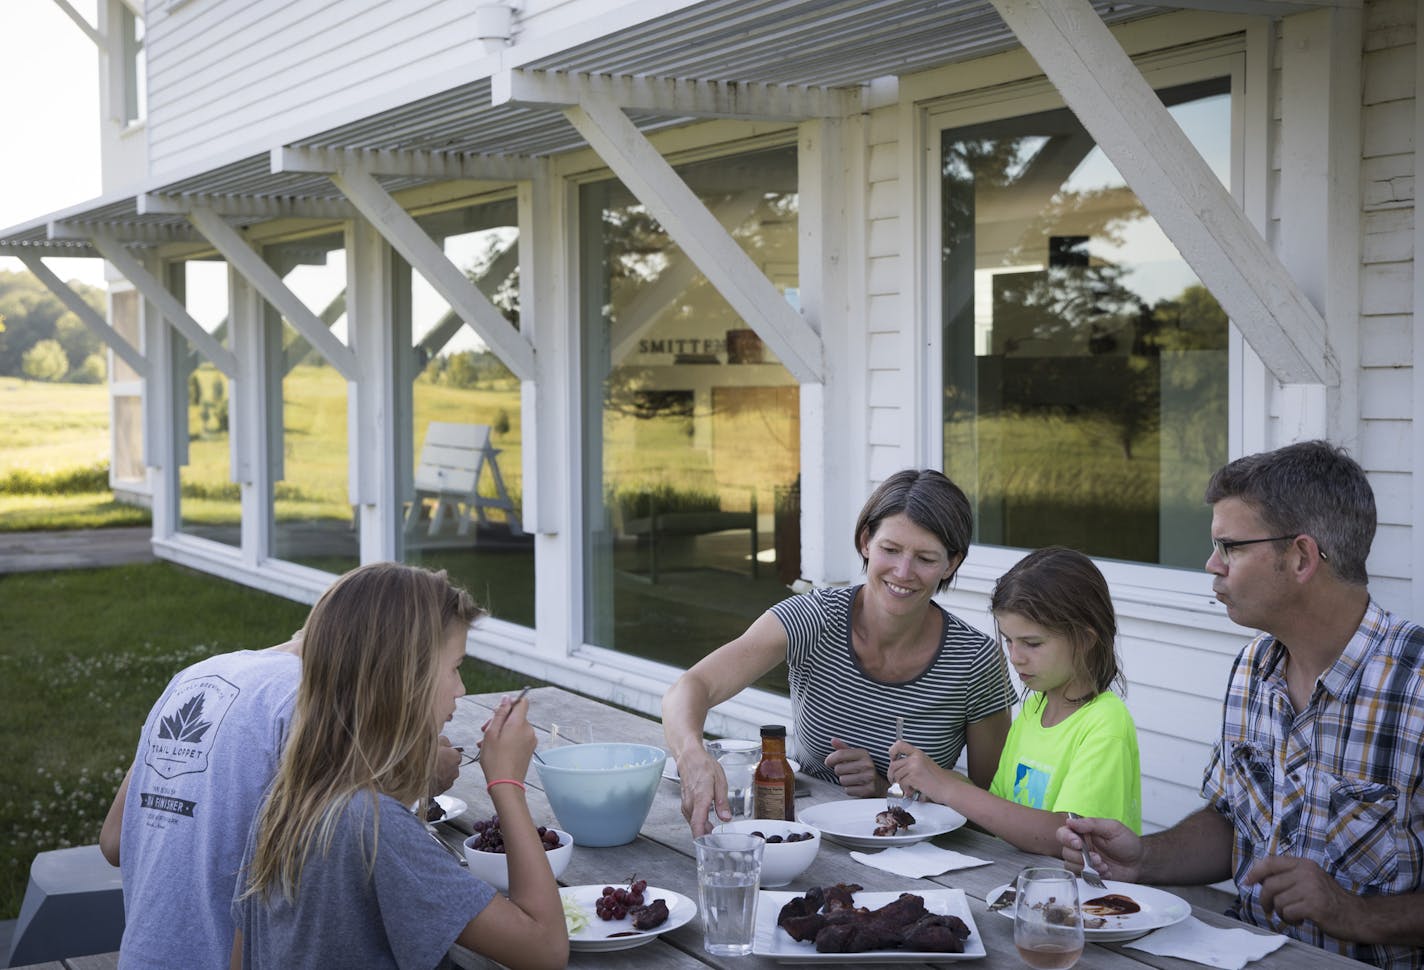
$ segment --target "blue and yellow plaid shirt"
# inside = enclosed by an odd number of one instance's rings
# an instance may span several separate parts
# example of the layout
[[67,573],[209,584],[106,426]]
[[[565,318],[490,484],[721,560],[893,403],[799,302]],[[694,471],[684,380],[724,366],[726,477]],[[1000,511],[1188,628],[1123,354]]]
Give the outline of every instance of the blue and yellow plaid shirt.
[[[1336,663],[1318,679],[1308,707],[1297,715],[1287,694],[1285,648],[1270,635],[1259,636],[1244,648],[1234,664],[1225,701],[1222,732],[1203,780],[1202,794],[1234,827],[1233,869],[1237,886],[1253,864],[1271,854],[1311,858],[1349,892],[1363,896],[1417,893],[1424,889],[1424,628],[1389,613],[1371,599],[1359,628]],[[1424,949],[1353,943],[1328,936],[1312,921],[1293,927],[1273,922],[1260,905],[1260,886],[1240,891],[1234,916],[1322,948],[1390,970],[1421,970]]]

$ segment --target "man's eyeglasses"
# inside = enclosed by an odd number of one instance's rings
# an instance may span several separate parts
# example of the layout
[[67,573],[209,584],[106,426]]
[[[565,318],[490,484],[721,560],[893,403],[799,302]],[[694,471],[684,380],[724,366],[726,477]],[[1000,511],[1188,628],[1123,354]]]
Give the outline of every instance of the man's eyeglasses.
[[[1227,540],[1212,538],[1212,544],[1215,551],[1223,565],[1230,565],[1231,551],[1238,547],[1259,543],[1291,540],[1296,538],[1296,534],[1281,535],[1281,536],[1242,540]],[[1323,561],[1329,559],[1324,551],[1320,549],[1320,556]]]

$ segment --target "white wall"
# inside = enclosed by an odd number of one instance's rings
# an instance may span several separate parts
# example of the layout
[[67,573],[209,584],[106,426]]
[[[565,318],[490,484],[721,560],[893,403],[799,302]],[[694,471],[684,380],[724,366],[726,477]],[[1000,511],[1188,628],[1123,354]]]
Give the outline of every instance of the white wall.
[[1416,565],[1411,550],[1416,544],[1414,518],[1415,467],[1423,457],[1412,446],[1415,400],[1414,350],[1415,142],[1418,135],[1415,100],[1417,5],[1411,0],[1382,0],[1366,5],[1362,117],[1362,251],[1360,325],[1360,447],[1356,455],[1367,470],[1376,494],[1380,525],[1368,564],[1373,594],[1390,610],[1409,615],[1417,613],[1411,581]]
[[157,0],[148,4],[149,154],[153,176],[176,176],[200,169],[213,159],[232,160],[485,77],[514,57],[526,57],[580,43],[623,26],[687,5],[687,0],[599,3],[570,0],[524,0],[519,6],[515,48],[486,43],[476,38],[473,0],[198,0],[173,7]]

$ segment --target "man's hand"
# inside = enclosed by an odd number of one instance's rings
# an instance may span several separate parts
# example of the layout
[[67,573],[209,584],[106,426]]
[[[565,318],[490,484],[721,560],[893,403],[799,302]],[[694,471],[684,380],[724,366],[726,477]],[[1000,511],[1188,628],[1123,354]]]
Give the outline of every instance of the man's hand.
[[1083,837],[1087,836],[1091,844],[1088,853],[1101,877],[1125,882],[1138,882],[1144,857],[1142,839],[1118,820],[1101,818],[1070,818],[1057,831],[1058,839],[1063,848],[1061,854],[1071,871],[1082,871]]
[[1314,861],[1302,858],[1272,855],[1254,864],[1242,879],[1242,888],[1260,885],[1260,902],[1263,909],[1287,924],[1297,925],[1307,920],[1314,922],[1328,935],[1342,939],[1357,939],[1355,933],[1364,921],[1355,909],[1361,901],[1342,887]]
[[868,751],[861,748],[854,748],[839,739],[831,738],[833,750],[824,763],[835,772],[838,780],[847,795],[854,797],[873,797],[884,795],[889,784],[878,773]]
[[450,789],[459,776],[461,759],[461,752],[452,746],[448,738],[441,734],[437,754],[436,773],[431,792],[432,796],[444,793]]

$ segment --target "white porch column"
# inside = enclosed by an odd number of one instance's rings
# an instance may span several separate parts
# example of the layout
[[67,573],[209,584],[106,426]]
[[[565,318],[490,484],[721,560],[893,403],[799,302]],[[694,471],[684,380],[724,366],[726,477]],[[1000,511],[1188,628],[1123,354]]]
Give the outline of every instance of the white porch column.
[[864,329],[852,327],[847,279],[858,272],[848,263],[855,250],[847,211],[861,172],[847,169],[847,152],[852,152],[860,123],[826,119],[801,124],[799,148],[798,282],[802,317],[819,335],[824,357],[823,380],[800,384],[801,479],[800,490],[801,576],[818,583],[843,583],[856,578],[860,564],[849,536],[860,506],[867,473],[867,441],[862,383],[865,374]]
[[[270,557],[274,516],[273,500],[273,474],[280,475],[269,460],[273,447],[280,454],[282,443],[281,412],[269,409],[269,381],[280,380],[281,371],[272,369],[271,331],[267,324],[268,305],[237,268],[228,265],[228,315],[231,343],[241,377],[232,380],[230,395],[230,478],[239,485],[241,554],[243,565],[255,569]],[[277,351],[280,355],[280,327],[278,323]],[[280,402],[280,386],[276,393]]]
[[410,372],[413,366],[408,315],[393,313],[391,250],[378,231],[365,220],[358,218],[349,223],[346,233],[347,265],[347,312],[349,340],[356,364],[357,380],[348,383],[350,500],[357,509],[361,563],[400,558],[403,481],[411,473],[410,458],[401,459],[400,437],[410,438]]
[[1357,448],[1359,410],[1358,400],[1360,231],[1360,178],[1362,15],[1359,10],[1326,9],[1282,18],[1280,89],[1281,116],[1279,253],[1283,263],[1325,319],[1328,344],[1339,363],[1339,386],[1303,383],[1281,386],[1279,439],[1272,444],[1323,437]]
[[577,338],[579,314],[574,267],[577,187],[553,174],[550,164],[542,162],[532,179],[518,183],[520,319],[527,339],[537,348],[535,380],[521,382],[523,439],[522,510],[523,529],[535,536],[535,630],[539,651],[563,657],[582,642],[584,586],[579,526],[584,463],[577,442],[579,431],[578,387],[582,384],[580,344]]
[[[177,431],[176,408],[186,408],[186,387],[177,387],[177,334],[168,324],[158,307],[146,297],[144,291],[135,287],[139,300],[140,325],[144,355],[149,365],[149,379],[144,382],[144,406],[143,461],[150,471],[153,535],[154,539],[168,539],[177,532],[179,525],[179,455],[175,447]],[[149,257],[150,264],[146,269],[151,274],[158,270],[156,257]]]

